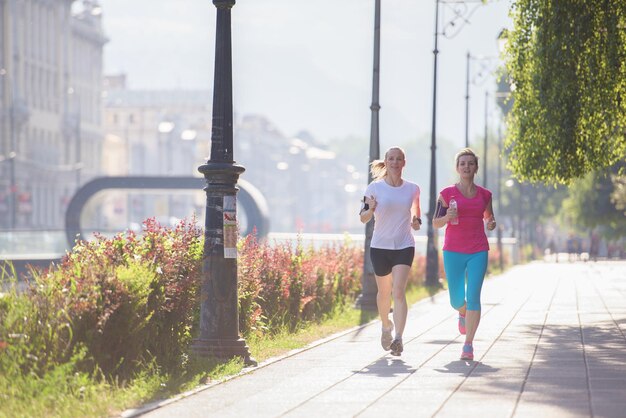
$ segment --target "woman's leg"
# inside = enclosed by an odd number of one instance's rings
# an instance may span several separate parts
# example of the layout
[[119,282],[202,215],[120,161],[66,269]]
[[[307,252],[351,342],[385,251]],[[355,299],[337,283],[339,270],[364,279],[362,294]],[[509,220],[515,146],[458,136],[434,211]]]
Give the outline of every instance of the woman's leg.
[[406,289],[410,268],[408,265],[399,264],[394,266],[392,269],[392,292],[394,303],[393,315],[396,332],[396,338],[401,338],[406,324],[408,310],[408,306],[406,298]]
[[466,330],[466,334],[465,343],[470,344],[472,343],[480,321],[481,315],[481,310],[468,310],[465,318]]
[[466,344],[472,343],[480,321],[481,313],[481,305],[480,301],[482,285],[487,268],[488,254],[486,250],[472,255],[467,266],[468,275],[467,292],[466,336]]
[[444,268],[448,285],[450,303],[453,308],[463,314],[465,314],[466,306],[465,299],[466,295],[465,288],[466,260],[466,254],[459,253],[448,251],[443,251],[443,256]]
[[383,328],[387,329],[391,327],[391,324],[389,318],[389,314],[391,306],[392,282],[392,274],[389,274],[385,276],[375,276],[378,290],[377,293],[377,304],[378,312],[380,316],[382,323]]
[[466,304],[464,304],[464,305],[457,309],[460,315],[464,317],[466,316],[466,310],[467,312]]

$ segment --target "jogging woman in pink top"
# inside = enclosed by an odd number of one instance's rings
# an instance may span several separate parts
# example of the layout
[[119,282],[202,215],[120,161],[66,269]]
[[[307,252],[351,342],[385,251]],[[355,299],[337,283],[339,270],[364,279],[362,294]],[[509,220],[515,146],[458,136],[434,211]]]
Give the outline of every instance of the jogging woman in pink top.
[[[444,267],[449,289],[450,303],[459,313],[458,327],[460,332],[466,336],[461,355],[461,360],[473,360],[473,340],[480,321],[481,311],[480,297],[482,284],[487,270],[489,244],[484,227],[491,231],[496,227],[492,206],[492,193],[487,189],[474,184],[474,177],[478,170],[478,158],[471,149],[465,148],[456,155],[456,169],[460,178],[459,182],[443,189],[438,198],[433,224],[434,228],[440,228],[447,224],[443,248]],[[457,208],[450,207],[451,200],[455,200]]]

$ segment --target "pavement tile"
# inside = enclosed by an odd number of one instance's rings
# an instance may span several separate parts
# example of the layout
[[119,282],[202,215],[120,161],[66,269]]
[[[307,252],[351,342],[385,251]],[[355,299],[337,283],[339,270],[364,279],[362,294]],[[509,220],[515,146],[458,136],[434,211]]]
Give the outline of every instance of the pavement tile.
[[593,378],[589,380],[590,387],[592,391],[599,390],[622,390],[624,394],[624,398],[626,401],[626,376],[623,376],[619,378]]
[[[454,394],[436,415],[438,417],[448,417],[452,418],[465,417],[491,417],[495,418],[506,417],[510,417],[516,405],[516,396],[492,398],[461,395]],[[485,402],[488,402],[489,407],[485,408]]]
[[286,417],[340,417],[353,417],[361,411],[362,411],[365,405],[363,402],[358,401],[354,401],[349,398],[348,399],[344,399],[339,402],[337,400],[321,401],[315,400],[301,405],[281,416]]
[[525,401],[520,401],[513,415],[513,418],[564,418],[591,417],[591,412],[589,403],[585,401],[579,401],[567,399],[560,402],[553,400],[543,401],[545,402],[531,400]]
[[592,406],[593,414],[594,418],[623,418],[626,414],[626,402],[592,402]]

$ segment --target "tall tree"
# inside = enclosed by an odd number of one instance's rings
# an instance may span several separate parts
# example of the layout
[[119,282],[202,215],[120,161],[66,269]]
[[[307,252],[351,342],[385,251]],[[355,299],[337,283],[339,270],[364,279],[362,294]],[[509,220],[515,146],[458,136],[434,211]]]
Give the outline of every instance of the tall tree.
[[611,166],[626,156],[626,0],[515,0],[512,11],[514,26],[508,37],[507,66],[513,85],[513,106],[509,118],[507,145],[510,169],[522,180],[555,184],[567,184],[591,171]]

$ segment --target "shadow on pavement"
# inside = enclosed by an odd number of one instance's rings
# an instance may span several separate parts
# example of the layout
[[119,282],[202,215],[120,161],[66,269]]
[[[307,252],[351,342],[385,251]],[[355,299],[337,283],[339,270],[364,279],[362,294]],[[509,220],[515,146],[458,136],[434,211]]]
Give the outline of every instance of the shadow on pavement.
[[415,373],[416,369],[407,365],[400,357],[389,357],[387,356],[380,359],[361,370],[353,372],[357,374],[371,375],[377,377],[391,377]]
[[477,377],[489,373],[495,373],[499,371],[499,368],[495,368],[480,362],[457,360],[448,363],[441,368],[433,369],[436,371],[442,373],[449,373],[461,375],[468,377]]

